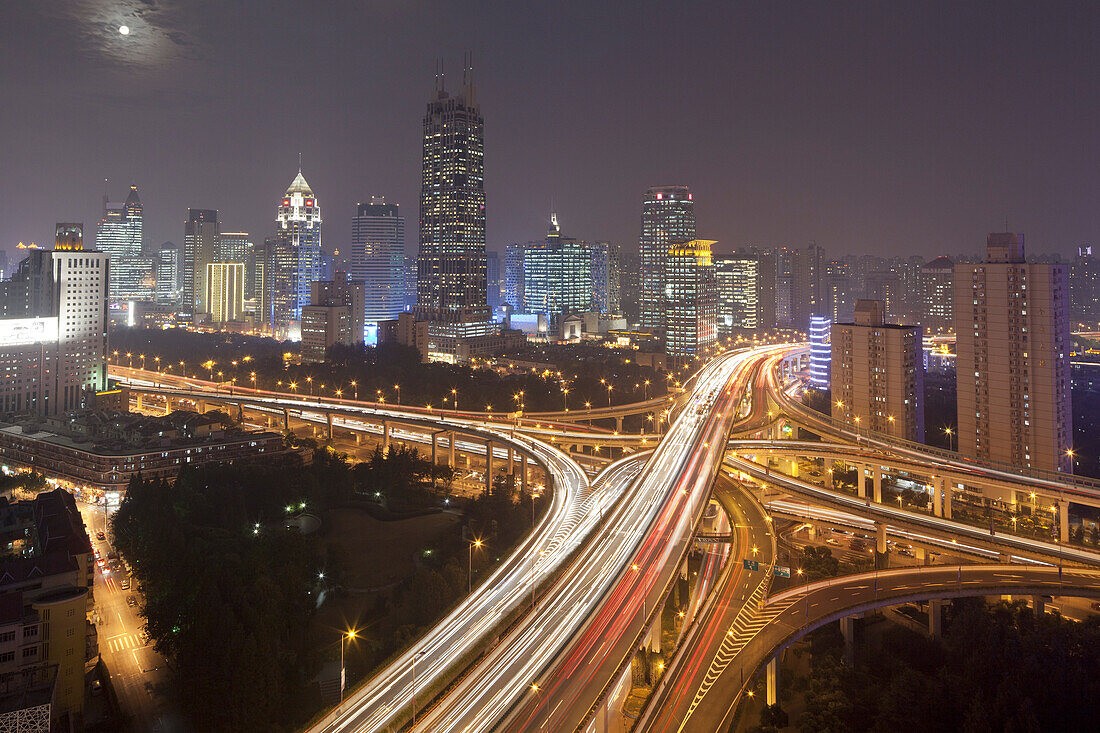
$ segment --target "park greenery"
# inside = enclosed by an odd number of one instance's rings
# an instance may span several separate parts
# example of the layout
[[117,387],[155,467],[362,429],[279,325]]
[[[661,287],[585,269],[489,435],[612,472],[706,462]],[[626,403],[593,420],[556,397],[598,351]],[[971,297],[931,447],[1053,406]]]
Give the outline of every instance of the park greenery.
[[663,373],[637,363],[630,350],[587,345],[545,346],[516,353],[514,358],[532,360],[537,366],[507,368],[507,360],[499,360],[495,369],[482,362],[473,366],[439,363],[421,363],[417,350],[392,343],[376,347],[336,345],[330,349],[324,364],[296,364],[298,345],[271,339],[224,333],[199,333],[182,330],[120,329],[112,333],[111,362],[197,377],[240,386],[337,397],[438,408],[508,413],[522,408],[528,412],[585,409],[585,402],[595,407],[632,402],[664,394],[668,383]]
[[[298,451],[277,459],[184,469],[175,482],[135,477],[111,523],[116,545],[130,565],[141,590],[141,612],[151,644],[168,659],[182,709],[196,730],[211,731],[294,730],[316,713],[323,703],[312,681],[332,651],[332,640],[312,627],[319,592],[341,593],[341,571],[357,558],[338,556],[321,533],[304,535],[289,527],[286,519],[302,512],[321,513],[356,507],[372,507],[388,519],[436,510],[447,496],[453,476],[447,467],[435,467],[413,449],[393,447],[386,453],[377,450],[355,465],[328,447],[318,447],[306,461]],[[479,578],[530,526],[532,509],[541,512],[547,500],[521,494],[511,477],[501,476],[490,491],[466,503],[464,521],[434,547],[417,550],[415,572],[380,600],[370,617],[360,620],[366,632],[348,676],[359,678],[423,632],[467,591],[467,536],[481,537],[487,550],[473,559]]]
[[[1083,623],[1066,620],[1056,614],[1035,614],[1023,602],[988,605],[981,598],[953,600],[942,640],[931,639],[902,628],[885,629],[873,643],[868,642],[855,669],[844,666],[841,660],[843,641],[833,625],[811,635],[811,672],[793,681],[792,690],[804,697],[805,708],[793,723],[804,733],[923,730],[986,731],[1095,730],[1094,712],[1100,698],[1100,621],[1094,617]],[[758,731],[776,731],[776,710],[765,710]]]

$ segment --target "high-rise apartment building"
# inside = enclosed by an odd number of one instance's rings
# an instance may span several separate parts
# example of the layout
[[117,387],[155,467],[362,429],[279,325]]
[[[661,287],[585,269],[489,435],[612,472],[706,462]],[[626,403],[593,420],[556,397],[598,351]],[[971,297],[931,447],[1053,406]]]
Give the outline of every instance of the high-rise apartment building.
[[109,278],[109,255],[83,248],[82,224],[58,223],[54,250],[33,249],[14,275],[18,287],[5,288],[3,310],[6,316],[0,323],[0,413],[33,412],[40,415],[52,415],[90,405],[95,392],[106,388],[107,319]]
[[1069,354],[1071,349],[1067,265],[1026,263],[1023,234],[994,233],[988,235],[985,262],[956,264],[954,282],[958,427],[959,451],[969,456],[1024,467],[1072,472],[1072,416]]
[[811,242],[807,247],[794,250],[791,256],[791,278],[790,311],[791,326],[800,331],[808,330],[811,315],[824,315],[827,310],[822,286],[826,262],[824,258],[824,249]]
[[376,329],[378,321],[371,323],[365,322],[363,313],[367,310],[366,302],[369,297],[370,288],[363,281],[347,278],[347,273],[338,271],[332,280],[317,281],[311,284],[311,296],[310,305],[337,306],[344,306],[349,310],[348,326],[351,334],[346,340],[347,344],[364,343],[365,332]]
[[856,303],[853,323],[840,323],[831,325],[831,410],[833,418],[844,421],[854,430],[869,430],[912,441],[924,442],[924,378],[921,327],[886,324],[883,303],[875,300],[860,300]]
[[351,345],[353,331],[351,310],[347,306],[330,304],[326,305],[311,305],[302,307],[301,334],[301,362],[306,363],[320,363],[325,361],[327,349],[336,344]]
[[452,337],[491,331],[487,297],[486,270],[483,122],[472,78],[472,69],[467,63],[461,91],[452,96],[445,91],[441,74],[437,76],[435,92],[423,119],[422,174],[420,210],[416,313],[419,318],[438,325],[469,324],[464,327],[446,328],[438,331]]
[[384,197],[372,197],[369,204],[359,203],[352,224],[352,234],[350,274],[354,280],[365,284],[365,310],[355,321],[366,326],[369,331],[375,332],[380,321],[394,319],[405,309],[405,221],[398,204],[387,204]]
[[665,269],[666,300],[664,329],[667,355],[679,362],[700,358],[717,343],[717,314],[716,289],[712,247],[715,242],[708,240],[693,240],[669,246]]
[[621,312],[620,256],[618,247],[615,243],[598,241],[583,243],[588,250],[590,257],[591,287],[591,309],[602,314],[617,314]]
[[664,328],[667,320],[665,314],[667,294],[666,281],[667,262],[672,245],[685,243],[696,239],[696,223],[693,196],[687,186],[663,186],[648,189],[643,200],[639,246],[640,272],[640,292],[639,296],[641,328],[659,331]]
[[925,334],[938,334],[953,331],[955,326],[954,317],[954,276],[955,264],[949,257],[941,256],[922,265],[919,287],[920,299],[920,321]]
[[1086,245],[1078,248],[1078,252],[1072,264],[1069,281],[1071,300],[1071,317],[1075,324],[1081,324],[1086,330],[1095,330],[1100,324],[1100,257],[1093,254],[1093,246]]
[[275,240],[272,280],[272,305],[275,334],[285,338],[297,338],[300,334],[301,308],[310,303],[310,284],[322,279],[322,217],[320,204],[299,168],[297,175],[289,186],[276,209]]
[[243,320],[245,271],[244,263],[230,262],[208,263],[206,276],[207,292],[205,299],[209,306],[210,323],[227,323]]
[[832,260],[826,264],[824,280],[822,285],[824,301],[824,314],[833,322],[840,322],[851,321],[854,316],[854,302],[849,263],[845,261],[839,260]]
[[154,297],[153,260],[143,255],[143,207],[135,185],[131,186],[125,203],[113,203],[104,198],[104,213],[97,226],[96,239],[96,248],[110,257],[112,276],[109,297],[112,302],[119,303],[129,300],[150,300]]
[[757,327],[759,331],[770,331],[778,327],[778,295],[777,291],[778,265],[778,258],[773,250],[758,252],[757,307]]
[[181,278],[182,302],[179,314],[183,322],[196,323],[200,321],[210,312],[206,301],[207,289],[206,277],[208,264],[215,261],[219,245],[220,226],[217,210],[192,209],[188,209],[188,218],[185,224],[183,258],[181,265]]
[[717,320],[719,332],[726,335],[756,331],[758,325],[760,258],[753,254],[735,254],[734,256],[714,257],[717,298]]

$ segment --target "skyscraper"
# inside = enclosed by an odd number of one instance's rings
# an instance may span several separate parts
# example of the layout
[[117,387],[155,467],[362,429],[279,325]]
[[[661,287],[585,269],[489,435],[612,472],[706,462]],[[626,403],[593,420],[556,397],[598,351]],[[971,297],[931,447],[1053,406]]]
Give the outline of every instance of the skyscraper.
[[692,195],[686,186],[651,187],[646,193],[643,200],[639,246],[641,291],[639,296],[642,328],[660,330],[665,327],[666,274],[666,264],[671,245],[695,240],[696,228],[694,204]]
[[955,264],[954,307],[956,324],[958,444],[960,452],[973,457],[1025,467],[1072,472],[1072,407],[1070,387],[1070,328],[1066,265],[1026,263],[1022,233],[989,233],[985,262]]
[[223,232],[219,234],[218,246],[215,255],[215,261],[223,263],[237,263],[246,264],[254,247],[251,237],[247,232]]
[[[363,281],[348,278],[346,272],[337,272],[333,279],[312,282],[310,306],[342,306],[348,309],[348,326],[350,333],[345,342],[349,344],[364,343],[365,334],[369,329],[365,328],[364,314],[368,309],[365,304],[370,290]],[[372,325],[377,327],[377,321]]]
[[275,334],[285,338],[298,338],[300,334],[301,307],[310,304],[310,283],[322,279],[322,218],[320,205],[300,169],[277,206],[272,301]]
[[884,304],[875,300],[858,300],[855,307],[853,323],[837,323],[831,325],[831,412],[834,419],[843,421],[854,429],[875,431],[921,443],[924,438],[924,378],[921,327],[885,324]]
[[810,386],[819,389],[827,389],[830,385],[830,374],[831,352],[830,342],[831,320],[825,316],[814,315],[810,317],[808,333],[810,345]]
[[472,69],[468,64],[464,70],[463,89],[453,97],[445,91],[441,73],[436,78],[436,89],[423,120],[423,144],[416,314],[435,325],[478,324],[482,326],[436,329],[448,336],[473,335],[489,331],[486,278],[483,124],[472,78]]
[[6,375],[0,386],[0,413],[33,411],[41,415],[52,415],[90,405],[92,395],[107,386],[107,295],[109,287],[109,255],[91,250],[83,250],[82,224],[65,223],[57,225],[54,250],[34,249],[15,274],[23,288],[5,288],[4,297],[12,300],[0,309],[10,317],[0,320],[0,372]]
[[[375,331],[379,321],[395,319],[404,309],[405,285],[405,221],[397,204],[387,204],[384,197],[372,197],[369,204],[359,203],[352,224],[351,263],[350,270],[353,279],[365,283],[365,310],[353,319],[353,326],[365,324],[368,331]],[[355,334],[355,340],[362,341],[363,334]],[[367,340],[373,343],[373,336]]]
[[211,323],[226,323],[238,321],[243,318],[244,284],[244,264],[237,262],[208,263],[206,276],[207,290],[206,300],[209,305]]
[[504,302],[518,312],[523,310],[523,269],[525,246],[519,243],[510,243],[506,245],[504,259]]
[[181,268],[182,292],[182,302],[179,314],[183,322],[198,323],[209,311],[206,299],[207,293],[207,265],[215,261],[219,245],[220,226],[217,210],[188,209],[188,219],[185,225],[183,257]]
[[544,246],[526,249],[524,255],[524,313],[545,314],[553,326],[557,324],[561,317],[571,313],[587,311],[593,303],[592,282],[592,254],[585,245],[573,238],[562,237],[556,214],[551,214],[551,223]]
[[180,295],[179,285],[180,251],[178,247],[172,246],[162,246],[158,253],[156,264],[156,276],[155,299],[162,303],[174,303],[178,302]]
[[707,240],[694,240],[670,245],[665,268],[667,298],[665,312],[666,321],[664,329],[667,354],[680,362],[702,357],[717,342],[717,321],[714,267],[711,248],[715,242]]
[[1078,252],[1071,266],[1070,286],[1071,296],[1071,316],[1075,323],[1081,324],[1088,330],[1096,329],[1100,320],[1100,258],[1093,254],[1093,247],[1089,245],[1078,247]]
[[759,256],[745,254],[732,255],[734,256],[714,257],[717,294],[717,320],[719,332],[727,335],[757,330],[758,319],[758,296]]
[[145,300],[153,298],[153,263],[151,259],[143,255],[143,207],[135,185],[131,187],[124,203],[111,203],[104,195],[104,213],[97,226],[96,239],[96,248],[111,258],[112,279],[108,296],[114,303],[129,300]]
[[487,287],[487,304],[491,311],[499,307],[502,302],[501,264],[498,253],[494,251],[487,251],[487,267],[486,271]]
[[825,267],[825,275],[822,287],[824,299],[824,314],[833,322],[851,321],[854,316],[854,303],[849,262],[841,260],[831,260]]

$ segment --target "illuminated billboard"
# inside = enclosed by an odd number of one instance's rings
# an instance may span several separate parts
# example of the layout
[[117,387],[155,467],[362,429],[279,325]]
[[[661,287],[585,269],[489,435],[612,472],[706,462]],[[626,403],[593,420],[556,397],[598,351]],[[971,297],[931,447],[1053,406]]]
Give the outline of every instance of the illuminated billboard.
[[36,317],[32,318],[6,319],[0,320],[0,347],[17,346],[48,342],[56,342],[58,338],[58,317]]

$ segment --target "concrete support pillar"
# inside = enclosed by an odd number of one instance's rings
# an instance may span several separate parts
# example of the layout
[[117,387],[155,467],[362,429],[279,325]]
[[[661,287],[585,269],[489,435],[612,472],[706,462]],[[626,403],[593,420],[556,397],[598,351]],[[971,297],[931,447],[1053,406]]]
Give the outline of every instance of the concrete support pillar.
[[941,486],[941,479],[933,478],[930,484],[931,488],[933,511],[934,516],[939,517],[943,517],[942,491]]
[[390,446],[390,425],[388,421],[382,421],[382,433],[383,443],[382,447],[383,453],[388,453]]
[[458,468],[455,459],[455,439],[456,435],[454,431],[451,431],[448,435],[448,443],[449,447],[448,460],[448,466],[452,468]]
[[171,414],[172,410],[172,403],[170,397],[166,396],[165,399],[165,407],[164,414],[167,415]]
[[796,479],[799,475],[799,466],[798,461],[796,456],[792,456],[789,460],[789,474]]
[[816,525],[810,522],[807,530],[808,538],[812,541],[816,539],[818,532]]
[[943,601],[939,599],[934,599],[929,601],[928,612],[928,630],[930,635],[934,638],[939,638],[942,634],[942,619]]
[[327,436],[328,440],[333,440],[333,421],[331,413],[326,413]]
[[520,469],[521,487],[521,493],[526,493],[528,490],[528,472],[527,459],[525,455],[521,454],[520,459],[521,471]]
[[485,485],[486,491],[490,491],[492,484],[493,462],[493,445],[491,441],[486,441],[486,458]]
[[952,519],[952,502],[953,486],[945,479],[940,479],[940,483],[943,493],[943,517],[947,519]]
[[681,565],[680,570],[680,579],[687,579],[689,576],[689,568],[688,559],[689,558],[685,557]]
[[650,628],[648,646],[649,650],[656,653],[661,653],[663,607],[656,615]]
[[139,392],[136,394],[136,398],[137,410],[139,411],[143,409],[143,401],[144,395]]
[[1065,543],[1069,542],[1069,502],[1063,499],[1058,502],[1058,510],[1059,538],[1061,542]]
[[887,552],[886,533],[886,525],[877,521],[875,524],[876,540],[876,550],[879,554],[883,554]]
[[509,444],[508,451],[508,468],[507,473],[511,476],[515,477],[515,452],[513,447]]
[[616,432],[621,433],[623,432],[623,417],[618,415],[615,419],[615,428]]
[[1045,613],[1045,602],[1042,596],[1036,595],[1032,597],[1032,601],[1033,609],[1036,615]]
[[855,465],[856,473],[856,482],[857,494],[859,498],[866,498],[865,473],[865,465],[856,463]]
[[355,439],[355,443],[357,447],[358,446],[361,445],[361,441],[362,435],[360,432],[356,431],[353,434]]
[[198,412],[201,414],[205,414],[207,407],[207,402],[204,400],[198,400]]
[[845,642],[844,657],[843,657],[845,665],[850,667],[854,665],[855,631],[856,633],[855,623],[856,619],[851,616],[840,618],[840,629]]
[[282,411],[283,415],[283,430],[289,430],[289,410],[284,407]]
[[431,438],[431,451],[432,449],[431,458],[433,466],[438,465],[438,432],[433,432]]
[[778,684],[779,674],[778,655],[770,659],[766,666],[766,701],[767,705],[772,706],[777,704],[778,694]]
[[873,483],[873,500],[877,503],[882,503],[882,467],[878,465],[872,465],[871,467]]
[[925,549],[921,547],[915,547],[914,550],[915,557],[918,565],[927,565],[928,555]]
[[825,463],[824,480],[825,478],[825,487],[829,489],[834,489],[834,466],[832,462],[827,460]]

